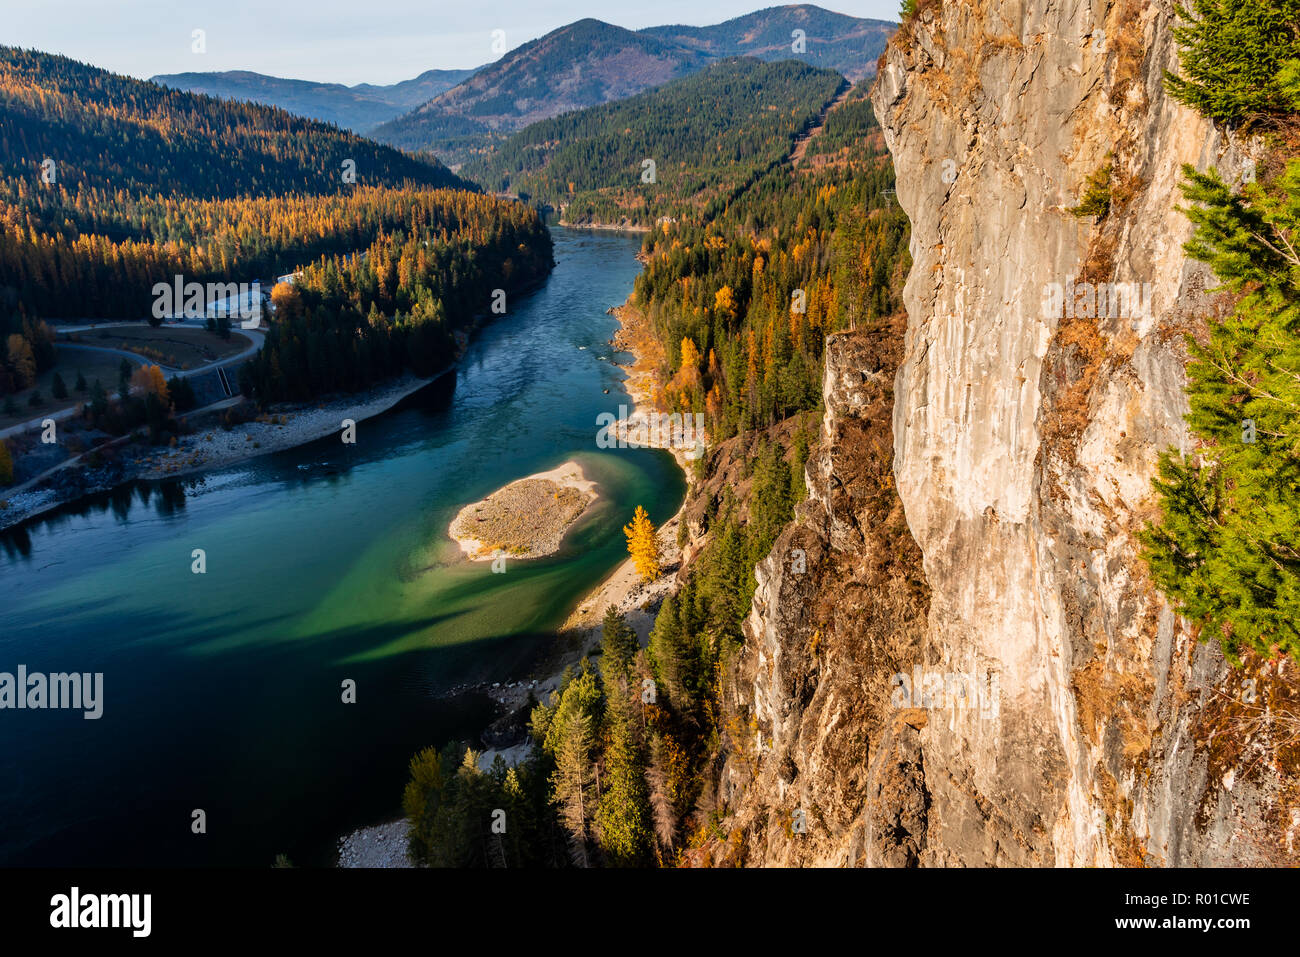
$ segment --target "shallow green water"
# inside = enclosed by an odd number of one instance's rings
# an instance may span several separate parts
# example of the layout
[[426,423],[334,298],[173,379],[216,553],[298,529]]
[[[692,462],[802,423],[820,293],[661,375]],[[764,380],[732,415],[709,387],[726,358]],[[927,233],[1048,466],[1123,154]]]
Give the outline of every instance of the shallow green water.
[[[333,438],[206,475],[200,484],[131,485],[0,538],[0,581],[6,598],[0,640],[0,670],[104,672],[104,717],[88,722],[77,712],[0,710],[0,864],[267,864],[281,851],[300,863],[325,862],[339,833],[396,815],[409,756],[421,746],[474,736],[489,715],[481,695],[444,696],[453,684],[518,676],[551,645],[550,632],[626,553],[620,527],[639,503],[660,523],[676,510],[685,491],[680,473],[665,452],[596,449],[596,416],[627,400],[607,342],[617,324],[604,310],[626,298],[638,268],[634,237],[556,229],[556,271],[543,287],[478,336],[461,367],[388,414],[359,423],[356,447]],[[578,459],[603,496],[551,559],[508,563],[504,575],[460,560],[445,530],[458,508],[515,479],[568,461]],[[206,811],[208,834],[191,834],[191,811]],[[207,574],[191,573],[191,551],[206,551]],[[357,703],[341,702],[343,680],[356,681]]]

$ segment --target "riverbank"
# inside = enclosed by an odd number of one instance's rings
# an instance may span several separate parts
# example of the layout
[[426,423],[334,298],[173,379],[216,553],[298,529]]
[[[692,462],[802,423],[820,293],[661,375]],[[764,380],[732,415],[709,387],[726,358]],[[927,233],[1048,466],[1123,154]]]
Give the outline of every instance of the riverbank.
[[465,506],[452,521],[448,532],[469,561],[490,561],[500,555],[520,559],[534,559],[555,553],[569,529],[597,498],[595,483],[587,479],[578,463],[569,461],[554,469],[511,482],[481,501]]
[[639,233],[649,233],[653,227],[628,222],[613,224],[592,222],[586,223],[572,223],[560,221],[556,224],[564,228],[580,230],[594,230]]
[[[662,433],[652,435],[655,447],[670,452],[685,478],[687,490],[677,511],[656,530],[661,556],[661,575],[652,582],[642,582],[630,555],[586,594],[558,630],[557,652],[529,680],[452,688],[448,695],[476,692],[490,696],[501,720],[523,708],[531,697],[543,702],[558,688],[565,668],[578,665],[582,658],[592,656],[599,647],[604,614],[610,606],[615,607],[635,630],[642,646],[646,644],[661,602],[677,588],[677,575],[682,563],[682,553],[678,544],[680,525],[694,483],[693,450],[668,446]],[[656,344],[644,315],[627,304],[609,310],[621,323],[609,344],[633,356],[632,364],[621,366],[629,374],[623,385],[629,396],[628,415],[621,425],[653,409]]]
[[[110,467],[89,467],[83,463],[96,449],[73,455],[12,493],[0,490],[0,532],[66,505],[132,481],[177,478],[242,462],[263,455],[293,448],[341,431],[344,418],[358,423],[389,410],[405,398],[457,369],[474,335],[491,317],[486,312],[475,315],[466,327],[453,330],[456,345],[453,359],[443,370],[426,379],[407,373],[361,393],[329,396],[307,403],[280,403],[246,421],[225,422],[226,414],[247,402],[238,394],[183,417],[204,425],[191,434],[177,437],[177,446],[143,448],[138,456],[113,461]],[[545,287],[551,272],[515,289],[512,295],[525,296]],[[75,481],[46,482],[51,475],[62,476],[76,467],[82,470]],[[127,435],[111,440],[105,448],[131,442]]]
[[[695,449],[672,446],[671,436],[661,429],[643,430],[644,445],[668,451],[682,471],[688,487],[677,512],[659,527],[657,534],[661,557],[661,575],[652,582],[642,582],[630,555],[580,602],[560,629],[563,644],[575,649],[565,656],[556,674],[597,650],[601,636],[601,623],[607,608],[612,606],[622,613],[645,646],[661,601],[676,588],[682,553],[677,543],[680,524],[693,485]],[[664,352],[646,317],[629,301],[609,311],[621,324],[608,344],[632,356],[631,364],[620,364],[628,376],[622,385],[630,398],[626,416],[610,429],[613,435],[625,435],[655,411],[654,396],[657,384],[657,371]]]
[[359,829],[339,840],[337,854],[337,867],[342,868],[383,868],[400,869],[413,867],[407,856],[408,843],[407,836],[408,824],[405,818],[388,823]]
[[[199,431],[179,439],[176,446],[159,450],[141,460],[141,471],[135,478],[150,480],[180,477],[196,472],[229,466],[259,456],[296,447],[333,434],[342,434],[344,419],[358,424],[390,409],[408,396],[436,381],[407,374],[365,392],[308,403],[277,405],[251,421],[226,428],[220,427]],[[358,442],[364,441],[364,432],[358,428],[356,436]]]
[[[83,661],[118,677],[107,705],[112,725],[69,736],[59,723],[37,722],[11,742],[11,756],[33,785],[0,793],[0,812],[24,828],[0,837],[0,860],[18,867],[91,861],[101,866],[267,866],[281,853],[301,867],[332,865],[343,833],[397,820],[410,757],[428,746],[453,741],[507,750],[524,739],[510,727],[494,728],[494,697],[525,695],[516,682],[547,671],[557,629],[585,595],[626,557],[624,503],[643,503],[657,524],[677,510],[684,488],[672,459],[650,452],[601,452],[593,447],[598,417],[628,401],[608,341],[618,325],[604,310],[626,298],[639,270],[635,235],[554,229],[558,266],[545,288],[513,302],[505,320],[485,322],[455,372],[359,425],[357,447],[343,446],[335,434],[298,449],[173,481],[128,483],[23,526],[0,552],[0,579],[7,584],[4,634],[14,660]],[[557,556],[512,565],[507,575],[464,561],[445,530],[458,509],[514,479],[547,470],[572,457],[603,496],[569,533]],[[190,845],[154,839],[156,804],[184,807],[196,792],[223,808],[224,840]],[[105,808],[62,781],[69,766],[92,768],[94,786],[121,798]],[[329,706],[343,678],[357,681],[359,706]],[[443,697],[449,685],[487,683],[486,692]],[[206,552],[206,576],[194,574],[194,548]],[[258,729],[275,728],[275,735],[249,747]],[[311,792],[313,812],[301,814],[302,794]],[[239,689],[237,709],[228,707],[231,687]],[[157,760],[135,761],[143,747]],[[251,796],[246,781],[264,784]],[[143,450],[113,456],[129,461]]]
[[[82,462],[96,450],[74,455],[46,474],[37,486],[0,496],[0,532],[77,500],[132,481],[172,479],[235,464],[263,455],[289,449],[341,431],[344,418],[360,423],[384,412],[439,378],[422,378],[407,374],[362,393],[326,398],[312,403],[280,404],[248,421],[229,424],[222,421],[223,414],[239,406],[238,398],[215,404],[196,418],[207,424],[188,435],[178,437],[175,446],[142,448],[139,455],[119,457],[110,467],[89,467]],[[47,481],[77,468],[81,470],[77,482]]]
[[[676,513],[657,530],[662,572],[654,581],[643,583],[630,556],[619,564],[578,603],[558,631],[555,654],[530,679],[504,683],[497,682],[453,688],[448,695],[480,692],[490,697],[498,718],[482,735],[489,740],[500,724],[512,726],[514,736],[526,722],[530,701],[547,701],[558,691],[565,670],[597,652],[602,635],[602,620],[611,605],[619,611],[636,634],[640,645],[645,647],[662,601],[676,590],[683,556],[678,544],[679,530],[694,477],[688,449],[666,448],[674,458],[687,480],[687,492]],[[632,363],[622,366],[628,375],[623,385],[629,396],[628,420],[653,409],[656,364],[661,351],[644,316],[628,303],[610,310],[621,324],[609,344],[633,357]],[[411,866],[407,860],[406,819],[357,830],[338,839],[338,868],[364,867],[397,868]],[[499,754],[511,767],[526,759],[531,749],[528,741],[506,737],[512,744],[482,751],[478,764],[484,771]],[[575,462],[529,478],[551,477]]]

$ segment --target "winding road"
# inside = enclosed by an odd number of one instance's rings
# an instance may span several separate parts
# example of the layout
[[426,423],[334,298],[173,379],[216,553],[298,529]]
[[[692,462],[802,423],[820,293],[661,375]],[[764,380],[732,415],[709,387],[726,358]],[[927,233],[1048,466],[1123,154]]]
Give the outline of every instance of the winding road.
[[[237,354],[217,360],[189,370],[175,369],[150,360],[136,353],[112,347],[104,347],[70,343],[59,343],[58,348],[69,349],[92,350],[123,357],[139,365],[158,365],[167,377],[188,378],[217,368],[243,362],[260,350],[265,338],[263,331],[241,328],[236,331],[252,340],[250,346]],[[68,408],[39,416],[0,431],[0,439],[32,429],[40,429],[45,419],[64,420],[75,414],[77,406],[74,404]],[[95,325],[59,327],[57,331],[61,333],[118,328],[138,328],[139,323],[116,323],[111,325],[99,324]],[[219,407],[223,402],[208,405],[205,409]]]

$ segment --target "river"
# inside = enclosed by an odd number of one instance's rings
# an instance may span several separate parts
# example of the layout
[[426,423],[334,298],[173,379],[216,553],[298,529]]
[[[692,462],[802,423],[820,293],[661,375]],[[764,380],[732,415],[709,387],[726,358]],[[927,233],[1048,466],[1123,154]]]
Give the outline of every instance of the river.
[[[397,816],[410,755],[424,746],[474,737],[492,714],[482,694],[444,695],[454,684],[522,677],[576,603],[627,555],[621,527],[641,503],[658,525],[675,513],[684,495],[683,477],[667,452],[596,448],[597,416],[628,400],[608,340],[618,325],[605,309],[626,299],[638,271],[636,235],[554,228],[556,268],[546,283],[478,334],[458,368],[380,417],[359,422],[355,447],[333,437],[181,482],[130,484],[0,534],[0,672],[103,672],[103,717],[87,721],[80,711],[0,709],[0,865],[270,865],[279,852],[298,864],[328,864],[340,833]],[[460,562],[445,529],[458,509],[512,480],[570,460],[579,461],[602,495],[555,556],[492,572],[489,564]],[[206,553],[206,573],[192,572],[194,548]],[[192,833],[193,811],[204,811],[207,833]],[[356,703],[344,703],[343,684],[355,681]]]

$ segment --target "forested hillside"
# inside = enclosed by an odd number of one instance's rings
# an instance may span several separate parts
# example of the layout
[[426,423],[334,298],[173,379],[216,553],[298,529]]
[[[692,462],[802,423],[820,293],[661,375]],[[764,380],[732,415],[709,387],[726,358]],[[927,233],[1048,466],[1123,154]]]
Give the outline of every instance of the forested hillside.
[[647,314],[666,349],[661,404],[674,411],[706,411],[710,435],[719,441],[743,429],[764,428],[798,412],[816,408],[820,392],[824,336],[886,317],[900,309],[899,291],[907,268],[907,219],[889,194],[894,174],[862,86],[830,116],[823,133],[813,140],[798,172],[786,164],[773,169],[737,196],[720,215],[703,221],[688,217],[662,224],[645,239],[650,262],[637,281],[633,305]]
[[[364,329],[349,349],[367,344],[369,332],[387,323],[382,358],[347,353],[323,363],[309,384],[298,381],[287,350],[280,366],[254,377],[259,397],[295,396],[370,382],[405,366],[427,370],[443,365],[450,354],[451,329],[487,307],[489,290],[534,282],[550,268],[550,239],[536,213],[520,204],[498,201],[471,191],[445,168],[276,109],[223,102],[109,74],[66,58],[7,48],[0,51],[0,335],[5,344],[0,392],[22,391],[55,360],[46,318],[142,319],[150,315],[155,283],[253,281],[315,263],[302,290],[305,316],[316,315],[310,339],[351,319],[349,308],[361,309]],[[323,275],[320,301],[313,300],[316,269]],[[338,297],[329,277],[342,277],[345,294]],[[267,363],[282,345],[277,335]],[[367,319],[378,308],[383,322]]]
[[741,189],[789,155],[796,137],[810,127],[844,82],[838,74],[792,61],[773,63],[739,57],[620,102],[571,113],[535,124],[513,136],[490,156],[465,166],[463,173],[492,189],[514,191],[562,209],[564,222],[628,222],[648,225],[664,215],[713,219]]
[[701,52],[593,19],[583,19],[515,48],[459,85],[431,99],[428,103],[373,130],[375,138],[407,149],[431,151],[449,162],[461,162],[482,152],[488,145],[528,124],[568,111],[617,100],[701,69],[711,59]]
[[450,164],[486,158],[510,135],[532,123],[596,105],[614,102],[691,74],[730,57],[745,56],[767,61],[793,60],[813,67],[834,70],[854,80],[868,76],[896,25],[886,21],[855,18],[810,5],[769,7],[719,24],[700,27],[666,25],[633,31],[592,18],[577,21],[509,51],[462,83],[408,113],[370,131],[376,138],[408,149],[430,151]]
[[241,389],[263,402],[298,400],[333,391],[356,391],[407,369],[426,377],[446,366],[457,355],[453,333],[477,315],[488,314],[496,288],[509,293],[543,279],[552,266],[550,236],[536,211],[524,205],[462,191],[406,192],[394,195],[380,192],[365,215],[384,217],[375,237],[365,248],[346,255],[324,256],[304,268],[293,285],[279,284],[273,295],[277,313],[261,352],[241,371]]
[[[0,199],[7,205],[38,208],[45,224],[62,221],[61,209],[97,205],[114,196],[162,193],[170,197],[227,198],[235,196],[338,192],[347,185],[341,174],[345,159],[354,162],[358,184],[395,186],[408,181],[428,186],[461,186],[460,181],[438,163],[419,160],[321,123],[296,117],[276,108],[218,100],[120,76],[65,57],[0,46]],[[45,159],[53,160],[53,183],[41,178]]]

